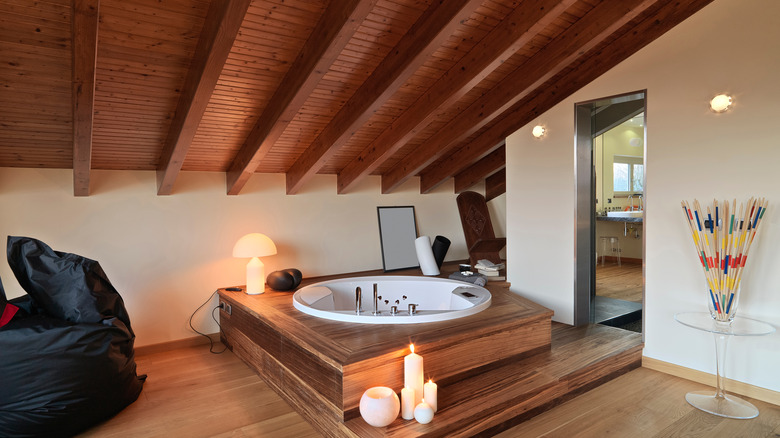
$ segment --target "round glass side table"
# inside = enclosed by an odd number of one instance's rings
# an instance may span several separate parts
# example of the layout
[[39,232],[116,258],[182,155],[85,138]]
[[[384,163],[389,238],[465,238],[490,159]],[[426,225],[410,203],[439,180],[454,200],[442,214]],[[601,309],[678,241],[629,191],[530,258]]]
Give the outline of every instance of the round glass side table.
[[776,329],[771,325],[760,321],[747,318],[735,317],[731,323],[716,322],[708,312],[686,312],[673,315],[676,321],[686,326],[699,330],[712,333],[715,339],[716,365],[716,391],[697,391],[686,394],[686,401],[693,406],[708,413],[724,417],[738,419],[748,419],[757,417],[759,412],[754,405],[738,397],[727,394],[724,389],[726,348],[729,340],[732,336],[758,336],[772,334]]

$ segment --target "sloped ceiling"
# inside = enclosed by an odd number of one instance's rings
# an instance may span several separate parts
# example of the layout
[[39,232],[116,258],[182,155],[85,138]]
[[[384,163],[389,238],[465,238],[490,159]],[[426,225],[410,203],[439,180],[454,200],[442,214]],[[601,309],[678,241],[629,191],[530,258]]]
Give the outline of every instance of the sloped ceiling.
[[670,0],[331,0],[0,0],[0,167],[73,168],[75,195],[88,195],[92,169],[157,170],[159,195],[175,193],[176,179],[181,171],[225,172],[227,194],[238,195],[253,172],[285,173],[289,195],[298,192],[315,173],[337,174],[337,192],[346,194],[366,175],[381,175],[382,193],[390,193],[410,177],[419,175],[423,194],[454,177],[457,192],[487,178],[488,190],[503,187],[504,138],[708,4],[711,0],[674,1]]

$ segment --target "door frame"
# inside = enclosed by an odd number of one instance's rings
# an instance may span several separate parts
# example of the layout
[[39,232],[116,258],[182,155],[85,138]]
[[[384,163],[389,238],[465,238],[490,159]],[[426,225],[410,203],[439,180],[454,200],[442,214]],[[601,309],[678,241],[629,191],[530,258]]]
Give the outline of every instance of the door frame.
[[[574,268],[574,325],[579,326],[593,323],[595,315],[596,269],[595,253],[596,249],[596,200],[595,165],[593,157],[593,136],[595,129],[593,116],[596,109],[607,104],[624,102],[628,100],[644,99],[644,112],[645,116],[643,145],[644,179],[644,188],[643,203],[647,206],[647,89],[580,102],[574,104],[574,123],[575,133],[574,137],[575,209]],[[645,244],[646,228],[642,234],[642,271],[643,279],[642,318],[644,327],[645,311],[644,283],[645,273]],[[643,229],[646,224],[643,218]]]

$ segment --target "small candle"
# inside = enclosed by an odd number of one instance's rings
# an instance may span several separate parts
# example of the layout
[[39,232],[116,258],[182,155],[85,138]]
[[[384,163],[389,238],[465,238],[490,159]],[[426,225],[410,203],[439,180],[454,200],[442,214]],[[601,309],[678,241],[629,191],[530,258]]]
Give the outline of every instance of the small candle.
[[414,412],[415,406],[414,402],[415,398],[414,390],[411,388],[406,388],[406,387],[401,390],[402,418],[406,420],[410,420],[414,418]]
[[427,404],[431,406],[434,412],[438,412],[437,393],[437,384],[433,383],[431,378],[428,382],[424,384],[424,395],[423,397]]
[[414,418],[421,424],[426,424],[432,421],[434,415],[434,411],[432,407],[423,399],[420,404],[417,405],[414,410]]
[[410,343],[410,349],[411,353],[404,358],[404,386],[413,389],[415,392],[415,401],[414,406],[420,403],[424,395],[423,386],[424,382],[423,373],[423,358],[414,352],[414,345]]

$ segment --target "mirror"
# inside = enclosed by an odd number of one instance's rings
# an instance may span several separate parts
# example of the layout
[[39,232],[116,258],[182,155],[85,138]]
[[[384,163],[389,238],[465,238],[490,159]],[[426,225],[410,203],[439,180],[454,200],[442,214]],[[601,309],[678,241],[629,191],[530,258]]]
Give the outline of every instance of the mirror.
[[397,207],[377,207],[383,266],[385,272],[419,267],[415,246],[415,240],[417,236],[415,213],[413,206],[401,206]]

